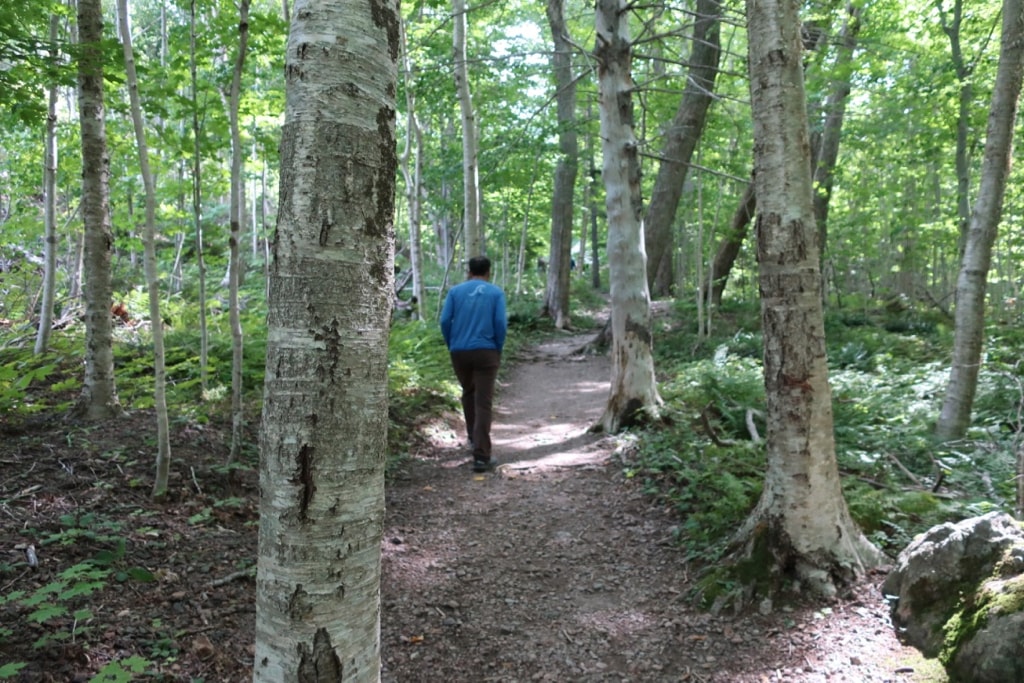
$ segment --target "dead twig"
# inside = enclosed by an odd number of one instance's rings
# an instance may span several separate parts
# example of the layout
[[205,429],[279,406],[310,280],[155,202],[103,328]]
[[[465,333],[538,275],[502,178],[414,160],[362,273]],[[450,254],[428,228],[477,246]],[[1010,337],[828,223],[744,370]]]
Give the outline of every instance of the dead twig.
[[902,462],[894,455],[890,453],[886,453],[887,457],[899,468],[901,472],[919,487],[924,488],[924,487],[920,479],[904,466]]
[[731,447],[738,444],[734,441],[720,438],[717,432],[712,425],[709,416],[709,411],[713,408],[713,404],[710,403],[701,411],[700,418],[705,431],[714,444],[723,447]]
[[194,486],[198,494],[202,495],[202,490],[198,482],[195,471],[194,467],[190,467],[191,478]]
[[237,580],[247,579],[255,577],[255,568],[248,568],[250,569],[241,570],[225,576],[221,578],[211,581],[209,585],[211,587],[219,587]]
[[757,427],[754,421],[755,416],[763,418],[763,413],[752,408],[748,408],[746,412],[746,425],[751,438],[754,443],[760,443],[762,440],[758,432]]

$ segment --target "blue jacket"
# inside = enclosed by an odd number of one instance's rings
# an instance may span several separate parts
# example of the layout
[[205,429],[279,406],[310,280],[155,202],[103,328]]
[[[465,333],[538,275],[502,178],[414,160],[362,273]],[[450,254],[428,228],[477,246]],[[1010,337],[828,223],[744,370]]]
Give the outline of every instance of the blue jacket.
[[484,349],[494,349],[501,352],[506,338],[507,327],[505,294],[500,287],[481,279],[470,279],[451,288],[446,297],[440,319],[441,329],[449,351],[462,351]]

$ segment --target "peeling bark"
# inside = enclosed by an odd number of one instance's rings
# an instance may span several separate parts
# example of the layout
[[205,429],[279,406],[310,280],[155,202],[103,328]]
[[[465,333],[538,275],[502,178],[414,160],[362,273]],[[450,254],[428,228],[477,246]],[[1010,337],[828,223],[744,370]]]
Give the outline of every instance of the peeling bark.
[[764,346],[764,371],[767,405],[767,469],[760,503],[734,538],[735,560],[741,563],[763,551],[771,562],[768,572],[798,582],[815,595],[831,598],[839,588],[881,561],[881,553],[869,543],[852,521],[842,494],[836,457],[820,288],[819,249],[813,211],[810,155],[797,2],[793,0],[747,0],[753,122],[754,126],[755,192],[758,199],[756,223]]
[[608,403],[597,427],[613,433],[638,422],[655,419],[659,416],[661,401],[655,381],[651,329],[650,297],[646,277],[646,257],[643,240],[640,171],[632,105],[631,46],[628,28],[629,15],[624,0],[599,0],[596,11],[598,76],[600,88],[600,111],[608,232],[607,247],[611,293],[612,377]]
[[259,555],[257,573],[254,681],[270,683],[316,682],[377,683],[380,677],[380,546],[384,513],[383,491],[387,433],[387,348],[394,289],[394,190],[398,164],[395,141],[395,104],[399,31],[398,0],[305,0],[296,4],[287,47],[286,120],[282,131],[280,207],[269,280],[267,357],[261,430]]

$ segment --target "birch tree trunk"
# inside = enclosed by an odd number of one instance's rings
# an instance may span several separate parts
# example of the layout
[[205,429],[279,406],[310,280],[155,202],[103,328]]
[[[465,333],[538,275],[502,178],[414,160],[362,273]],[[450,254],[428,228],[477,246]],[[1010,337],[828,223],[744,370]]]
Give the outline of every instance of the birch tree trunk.
[[767,470],[761,500],[734,540],[740,557],[763,568],[769,577],[778,578],[789,572],[813,594],[831,597],[839,584],[847,583],[881,560],[881,555],[854,525],[843,497],[836,458],[821,299],[818,248],[813,209],[809,144],[797,0],[747,0],[750,81],[754,127],[754,156],[757,205],[756,226],[764,340],[764,369],[767,404]]
[[607,250],[609,263],[612,347],[612,376],[608,403],[597,426],[611,433],[658,417],[661,400],[658,394],[654,372],[649,289],[647,285],[642,220],[643,209],[640,188],[640,170],[632,104],[631,49],[626,0],[598,0],[596,7],[596,46],[594,52],[598,66],[600,121],[608,230]]
[[167,493],[171,453],[169,439],[169,423],[166,396],[166,369],[162,319],[159,300],[159,282],[155,241],[156,237],[156,195],[154,178],[150,168],[147,142],[140,98],[129,23],[128,0],[117,0],[119,27],[121,33],[132,119],[139,153],[140,172],[145,190],[145,228],[143,233],[144,255],[143,261],[147,284],[151,330],[154,347],[154,408],[156,413],[158,449],[152,497],[159,498]]
[[570,283],[575,184],[578,171],[579,148],[575,117],[577,95],[572,66],[572,44],[565,21],[565,0],[547,0],[546,12],[553,39],[552,69],[555,77],[559,146],[559,155],[554,178],[549,259],[543,312],[552,318],[557,329],[567,329],[570,325]]
[[232,146],[231,177],[231,193],[229,213],[230,234],[229,245],[229,319],[232,336],[232,435],[228,462],[235,462],[240,455],[244,424],[242,371],[244,350],[243,335],[240,318],[239,290],[241,282],[243,264],[241,255],[242,215],[244,204],[244,179],[242,175],[243,152],[239,123],[239,107],[241,80],[247,53],[249,0],[241,0],[239,7],[239,43],[228,100],[228,109]]
[[673,225],[692,156],[702,134],[708,111],[712,101],[720,56],[720,26],[721,6],[718,0],[698,0],[697,5],[687,81],[678,109],[668,130],[644,223],[645,248],[649,256],[647,279],[650,290],[657,296],[667,296],[674,281],[674,238]]
[[812,185],[814,189],[813,206],[818,231],[823,273],[825,255],[827,248],[829,206],[834,180],[834,171],[837,164],[847,101],[851,92],[850,75],[854,52],[860,27],[861,8],[851,4],[847,6],[847,17],[840,34],[838,50],[833,71],[836,75],[824,106],[825,120],[813,170]]
[[257,573],[254,682],[378,682],[380,675],[380,549],[384,510],[383,489],[387,431],[387,348],[394,280],[395,105],[400,35],[398,0],[301,0],[294,5],[286,56],[286,120],[282,130],[280,210],[274,242],[268,305],[268,337],[261,442],[259,553]]
[[985,150],[977,200],[971,217],[962,263],[957,282],[953,357],[950,377],[936,430],[937,436],[944,440],[962,438],[969,427],[982,356],[987,278],[991,263],[992,249],[997,236],[1007,181],[1009,176],[1013,147],[1013,135],[1024,71],[1024,0],[1002,0],[1002,43],[987,128]]
[[[53,322],[53,310],[55,302],[57,251],[56,206],[56,179],[58,160],[57,137],[56,132],[58,87],[55,82],[49,86],[47,115],[44,138],[43,188],[44,204],[44,270],[38,330],[34,350],[35,355],[43,354],[47,349]],[[54,13],[50,19],[49,39],[52,47],[51,58],[56,61],[56,54],[60,17]]]
[[460,106],[463,138],[463,149],[464,227],[467,258],[485,254],[485,246],[481,219],[478,156],[478,135],[468,75],[467,52],[467,10],[465,0],[453,0],[454,46],[454,71],[457,94]]
[[200,382],[204,398],[209,388],[208,374],[209,360],[209,327],[207,317],[207,299],[206,288],[207,276],[203,230],[202,199],[202,182],[201,128],[199,116],[198,78],[196,41],[197,37],[196,8],[196,0],[191,0],[190,7],[190,75],[192,87],[191,97],[193,148],[192,171],[192,192],[195,252],[198,281],[199,308],[200,364]]
[[85,303],[85,370],[82,393],[74,410],[75,415],[88,420],[99,420],[119,416],[122,412],[116,390],[113,360],[111,258],[113,239],[109,207],[109,159],[106,140],[104,98],[103,28],[102,4],[100,0],[79,0],[78,17],[80,51],[78,72],[79,106],[83,168],[82,181],[82,211],[84,227],[83,292]]
[[[596,290],[601,289],[600,259],[600,252],[598,235],[599,231],[599,205],[597,194],[600,178],[596,167],[594,150],[595,146],[593,134],[588,130],[585,140],[585,156],[588,161],[588,176],[586,198],[590,230],[590,241],[591,257],[589,266],[591,274],[591,287]],[[588,103],[587,112],[587,120],[593,120],[591,107]]]
[[938,12],[942,29],[949,39],[953,65],[959,86],[958,97],[958,114],[956,124],[956,141],[955,164],[957,179],[957,211],[961,254],[964,250],[971,213],[969,190],[970,186],[970,164],[969,149],[970,111],[973,98],[973,85],[972,81],[973,67],[964,57],[961,42],[961,30],[963,19],[963,0],[954,0],[951,17],[947,16],[943,0],[936,0],[935,5]]
[[407,36],[403,19],[402,32],[403,74],[405,83],[407,118],[406,143],[400,162],[404,180],[409,214],[409,253],[412,271],[412,294],[417,303],[415,318],[419,318],[425,299],[425,292],[423,279],[422,236],[422,189],[423,135],[416,113],[415,86],[413,74],[408,52]]

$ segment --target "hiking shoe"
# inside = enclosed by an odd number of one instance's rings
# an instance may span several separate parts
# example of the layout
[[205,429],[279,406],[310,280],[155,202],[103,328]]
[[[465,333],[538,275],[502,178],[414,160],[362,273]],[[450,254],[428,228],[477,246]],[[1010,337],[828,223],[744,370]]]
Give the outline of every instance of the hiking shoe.
[[478,459],[474,459],[473,467],[473,471],[479,473],[488,472],[491,468],[491,462],[488,460]]

